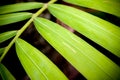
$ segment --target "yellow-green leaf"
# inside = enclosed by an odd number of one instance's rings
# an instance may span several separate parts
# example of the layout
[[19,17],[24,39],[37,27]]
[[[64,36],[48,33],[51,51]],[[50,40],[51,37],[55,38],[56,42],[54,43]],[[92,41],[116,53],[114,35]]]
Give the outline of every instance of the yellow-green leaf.
[[8,32],[0,33],[0,43],[1,43],[11,38],[16,35],[16,32],[18,31],[6,31]]
[[48,20],[41,18],[35,18],[34,23],[37,30],[56,50],[67,60],[81,73],[89,80],[118,80],[120,79],[119,74],[120,76],[120,67],[113,62],[101,53],[87,43],[85,41],[78,37],[76,35],[65,29],[59,25]]
[[65,23],[69,26],[73,28],[77,31],[82,34],[88,38],[92,40],[98,44],[105,48],[117,56],[120,57],[120,45],[119,47],[120,41],[120,28],[117,26],[111,23],[97,17],[85,12],[81,10],[76,9],[71,7],[57,4],[53,4],[49,5],[49,8],[48,8],[51,13],[57,18]]
[[21,39],[17,39],[16,42],[16,51],[20,61],[25,70],[29,76],[31,80],[55,80],[53,79],[60,80],[67,80],[66,76],[49,60],[46,56],[34,47],[28,43]]
[[0,26],[5,25],[12,23],[18,22],[24,20],[25,20],[31,17],[32,15],[32,13],[24,12],[20,12],[18,13],[14,13],[8,14],[0,15]]
[[120,17],[120,0],[63,0],[72,4],[76,4],[76,5],[85,7],[94,9],[102,11],[108,13],[115,15],[119,17]]
[[13,12],[22,11],[34,9],[41,8],[43,5],[43,3],[35,2],[29,2],[25,3],[20,3],[12,4],[8,5],[0,6],[0,14],[3,14]]
[[14,77],[4,65],[0,63],[0,75],[2,78],[2,80],[15,80],[15,78]]
[[6,48],[0,48],[0,56],[1,56],[5,49]]

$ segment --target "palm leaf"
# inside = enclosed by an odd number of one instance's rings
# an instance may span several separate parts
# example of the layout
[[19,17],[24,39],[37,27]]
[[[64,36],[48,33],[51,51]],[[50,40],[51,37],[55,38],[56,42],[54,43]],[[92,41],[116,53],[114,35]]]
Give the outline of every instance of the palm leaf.
[[17,54],[19,58],[22,65],[29,76],[31,80],[55,80],[53,79],[60,80],[67,80],[67,79],[63,73],[48,59],[45,55],[35,48],[28,43],[21,39],[17,39],[16,42],[16,48]]
[[49,8],[49,10],[54,16],[62,21],[68,25],[76,30],[80,33],[84,35],[98,44],[110,51],[117,56],[120,57],[120,45],[119,47],[120,41],[120,28],[117,26],[111,23],[97,17],[83,11],[67,6],[56,4],[50,4],[48,10]]
[[43,6],[43,4],[38,2],[28,2],[26,3],[20,3],[12,4],[8,5],[0,6],[0,14],[10,13],[11,12],[24,11],[28,10],[35,9],[39,8]]
[[105,79],[109,80],[116,79],[116,80],[120,78],[119,76],[120,74],[120,67],[118,66],[105,56],[101,53],[95,49],[83,40],[78,37],[72,33],[65,29],[59,25],[48,20],[41,18],[35,18],[34,22],[35,26],[38,31],[53,47],[64,57],[81,73],[88,79],[95,80],[100,80]]
[[1,43],[11,38],[16,35],[16,32],[18,31],[6,31],[8,32],[0,33],[0,43]]
[[120,8],[119,10],[120,6],[120,0],[63,0],[70,3],[75,4],[79,6],[81,6],[94,9],[102,11],[108,13],[115,15],[119,17],[120,17]]
[[0,26],[1,26],[13,23],[17,22],[28,19],[29,18],[32,16],[32,13],[26,12],[20,12],[18,13],[14,13],[8,14],[0,15]]
[[0,74],[2,78],[2,80],[15,80],[14,76],[12,75],[4,65],[0,63]]
[[0,48],[0,56],[1,56],[5,49],[6,48]]

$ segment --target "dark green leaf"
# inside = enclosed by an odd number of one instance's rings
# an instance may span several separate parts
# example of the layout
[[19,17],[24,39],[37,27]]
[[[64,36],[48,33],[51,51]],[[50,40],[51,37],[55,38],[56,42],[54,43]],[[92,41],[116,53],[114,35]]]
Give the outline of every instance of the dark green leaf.
[[1,43],[11,38],[16,35],[16,32],[18,31],[6,31],[8,32],[0,33],[0,43]]
[[56,17],[68,25],[73,28],[77,31],[84,35],[98,44],[110,51],[117,56],[120,57],[120,45],[119,47],[120,41],[120,28],[117,26],[111,23],[97,17],[83,11],[67,6],[55,4],[51,4],[48,9],[49,9],[50,12]]
[[18,13],[14,13],[2,15],[0,15],[0,26],[5,25],[12,23],[18,22],[24,20],[25,20],[31,17],[32,15],[32,13],[25,12],[22,12]]
[[2,80],[15,80],[14,76],[12,75],[4,65],[0,63],[0,74],[2,78]]
[[16,48],[17,54],[19,58],[21,63],[23,66],[25,70],[31,79],[32,80],[55,80],[53,79],[60,80],[67,80],[67,79],[63,73],[48,59],[45,55],[35,48],[28,43],[21,39],[17,39],[16,42]]
[[26,3],[20,3],[12,4],[8,5],[0,6],[0,14],[3,14],[12,12],[23,11],[28,10],[35,9],[39,8],[43,6],[43,4],[38,2],[28,2]]
[[64,1],[74,4],[85,7],[94,9],[102,11],[108,13],[115,15],[119,17],[120,17],[120,0],[64,0]]
[[105,56],[94,48],[88,44],[83,40],[78,37],[69,31],[65,29],[59,25],[48,20],[41,18],[35,18],[34,22],[35,26],[38,31],[53,47],[64,57],[81,73],[89,80],[104,80],[102,79],[111,80],[118,80],[120,79],[119,74],[120,76],[120,67],[118,66]]

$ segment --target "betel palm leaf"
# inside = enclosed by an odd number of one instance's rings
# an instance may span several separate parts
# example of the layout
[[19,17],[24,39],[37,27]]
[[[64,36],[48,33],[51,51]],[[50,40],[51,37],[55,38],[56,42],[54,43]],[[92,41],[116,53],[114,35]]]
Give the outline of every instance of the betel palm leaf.
[[15,78],[4,65],[0,63],[0,75],[2,78],[2,80],[15,80]]
[[88,79],[96,79],[94,80],[103,79],[108,79],[110,80],[115,79],[119,79],[119,74],[120,74],[119,70],[120,68],[110,60],[101,53],[88,44],[84,41],[76,36],[72,33],[71,33],[60,26],[54,23],[42,18],[35,18],[34,23],[36,28],[41,35],[53,46],[56,50],[60,52],[60,54],[66,58],[72,65]]
[[13,13],[0,15],[0,26],[1,26],[13,23],[21,21],[28,19],[32,16],[32,13],[26,12],[19,12],[17,13]]
[[90,8],[101,11],[115,15],[119,17],[120,17],[120,8],[119,10],[120,4],[120,0],[64,0],[64,1],[80,6]]
[[42,7],[43,4],[38,2],[29,2],[25,3],[19,3],[13,4],[2,6],[0,8],[0,14],[4,14],[13,12],[24,11],[28,10],[35,9]]
[[3,32],[5,33],[0,33],[0,43],[1,43],[11,38],[16,35],[16,32],[18,31],[12,30],[14,31]]
[[115,25],[104,20],[94,16],[90,14],[80,10],[78,10],[74,8],[62,5],[54,4],[53,4],[48,7],[48,8],[51,13],[56,17],[68,25],[76,30],[80,33],[84,35],[100,45],[107,49],[117,56],[120,57],[120,46],[119,48],[120,40],[120,29],[117,25],[116,27]]
[[0,57],[4,51],[5,48],[0,48]]
[[16,44],[16,48],[17,54],[24,68],[28,74],[31,79],[34,80],[51,80],[55,79],[59,80],[63,79],[61,80],[68,80],[64,75],[51,61],[44,55],[38,50],[23,40],[21,39],[17,39]]
[[[90,45],[85,41],[71,32],[63,28],[59,25],[54,22],[47,20],[48,19],[38,18],[37,16],[48,7],[48,9],[53,16],[54,16],[66,24],[73,28],[80,33],[84,35],[95,42],[100,45],[114,54],[118,57],[120,57],[120,46],[119,48],[120,40],[120,28],[117,26],[113,24],[88,13],[68,6],[55,4],[50,4],[56,0],[52,0],[46,5],[45,3],[44,7],[42,3],[33,3],[33,5],[34,6],[30,6],[32,3],[25,3],[12,5],[8,5],[0,8],[2,11],[0,17],[0,26],[6,25],[27,19],[31,17],[30,21],[27,22],[22,28],[12,35],[16,34],[15,38],[13,40],[10,44],[10,46],[4,48],[0,48],[0,55],[1,53],[1,56],[4,49],[6,53],[8,49],[15,41],[16,45],[16,51],[19,59],[22,65],[26,72],[32,80],[49,79],[47,80],[60,79],[66,80],[67,79],[61,71],[52,63],[51,63],[49,59],[39,51],[28,43],[23,40],[18,38],[22,33],[29,25],[33,20],[35,27],[40,34],[68,61],[87,79],[96,80],[100,80],[104,79],[109,80],[118,80],[120,79],[119,74],[120,76],[120,67],[111,60],[106,56]],[[89,0],[63,0],[71,3],[81,6],[98,10],[112,14],[119,17],[119,10],[120,12],[119,5],[120,0],[109,0],[103,2],[108,4],[103,4],[102,0],[96,1],[98,0],[87,1]],[[22,11],[34,9],[42,7],[43,6],[43,8],[39,11],[32,15],[32,13],[26,12],[19,12],[17,11]],[[5,40],[9,38],[5,37],[2,37],[4,38],[0,40],[6,39]],[[111,4],[115,6],[111,8]],[[10,11],[10,8],[14,8],[12,9]],[[12,13],[12,12],[16,12],[17,13]],[[26,4],[27,6],[23,5]],[[5,55],[4,52],[3,55]],[[5,8],[5,13],[4,11]],[[5,14],[8,13],[10,14]]]

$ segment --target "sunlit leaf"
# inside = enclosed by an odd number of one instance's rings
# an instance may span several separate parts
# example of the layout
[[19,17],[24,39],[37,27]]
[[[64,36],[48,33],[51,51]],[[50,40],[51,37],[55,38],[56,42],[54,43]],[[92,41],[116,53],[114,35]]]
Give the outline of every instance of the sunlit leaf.
[[74,4],[85,7],[94,9],[102,11],[108,13],[115,15],[119,17],[120,17],[120,0],[64,0],[64,1]]
[[0,26],[5,25],[12,23],[18,22],[24,20],[25,20],[31,17],[32,15],[32,13],[25,12],[22,12],[18,13],[14,13],[2,15],[0,15]]
[[111,23],[99,18],[92,15],[83,11],[70,7],[62,5],[55,4],[51,4],[48,9],[49,9],[50,12],[56,17],[68,25],[73,28],[77,31],[84,35],[98,44],[110,51],[117,56],[120,57],[120,45],[119,47],[120,41],[120,28],[117,26]]
[[16,35],[16,32],[18,31],[6,31],[8,32],[0,33],[0,43],[1,43],[11,38]]
[[8,5],[0,6],[0,14],[3,14],[12,12],[23,11],[27,10],[36,9],[42,7],[43,4],[38,2],[29,2],[25,3],[20,3],[12,4]]
[[4,51],[5,48],[0,48],[0,57]]
[[[35,18],[34,22],[35,26],[38,31],[53,47],[64,57],[81,73],[89,80],[104,80],[102,79],[111,80],[118,80],[120,79],[119,74],[120,76],[120,67],[118,66],[105,56],[94,48],[88,44],[83,40],[75,35],[69,31],[65,29],[59,25],[48,20],[41,18]],[[63,9],[65,9],[64,7]]]
[[48,59],[45,55],[38,50],[28,43],[21,39],[17,39],[16,44],[16,49],[18,57],[19,57],[20,61],[24,68],[27,73],[31,79],[32,80],[55,80],[53,79],[60,80],[67,80],[67,79],[63,73]]
[[0,63],[0,74],[2,78],[2,80],[15,80],[14,76],[12,75],[4,65]]

